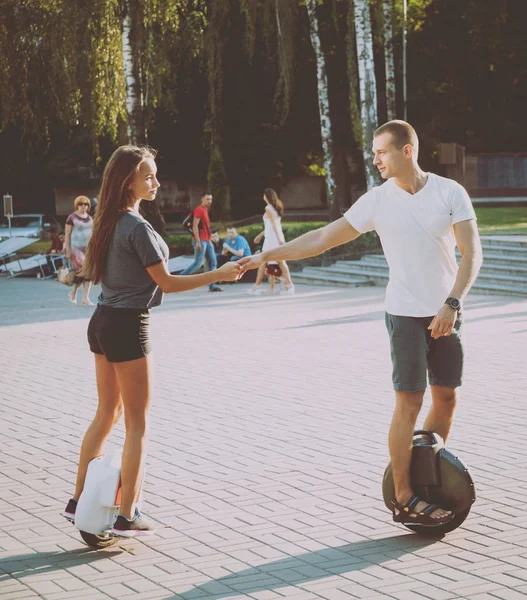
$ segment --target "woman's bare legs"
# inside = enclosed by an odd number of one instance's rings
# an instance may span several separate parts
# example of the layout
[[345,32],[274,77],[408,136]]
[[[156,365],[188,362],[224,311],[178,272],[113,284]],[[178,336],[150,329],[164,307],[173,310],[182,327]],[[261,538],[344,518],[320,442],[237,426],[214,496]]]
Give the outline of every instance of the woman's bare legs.
[[89,294],[91,286],[91,281],[88,281],[84,280],[82,284],[83,286],[83,292],[82,303],[85,304],[91,305],[92,304],[89,298]]
[[252,289],[254,290],[259,288],[261,285],[265,273],[266,265],[264,262],[258,269],[255,283]]
[[82,492],[84,485],[89,462],[94,458],[102,454],[104,444],[121,415],[123,406],[120,394],[118,382],[113,364],[108,362],[104,355],[95,354],[96,377],[97,389],[99,398],[97,411],[94,419],[85,433],[81,447],[74,499],[78,500]]
[[286,290],[291,288],[294,287],[293,284],[291,277],[289,268],[286,262],[287,261],[278,261],[278,264],[281,269],[284,276],[285,282],[285,288]]
[[123,402],[126,434],[122,458],[121,472],[122,488],[121,514],[131,520],[134,514],[134,505],[140,493],[142,480],[143,464],[146,452],[146,438],[148,419],[148,412],[151,400],[152,374],[152,362],[151,355],[135,360],[118,363],[114,363],[115,370]]
[[74,304],[78,303],[77,302],[76,300],[77,292],[81,284],[74,283],[73,287],[70,293],[69,294],[70,301]]

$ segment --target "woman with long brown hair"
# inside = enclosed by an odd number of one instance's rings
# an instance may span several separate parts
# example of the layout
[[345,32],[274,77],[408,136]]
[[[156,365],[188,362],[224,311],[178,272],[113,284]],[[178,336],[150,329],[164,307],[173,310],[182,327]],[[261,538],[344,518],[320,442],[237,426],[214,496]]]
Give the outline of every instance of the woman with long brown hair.
[[150,308],[160,305],[164,293],[188,291],[220,280],[235,281],[240,273],[239,265],[231,261],[220,269],[202,274],[186,276],[173,276],[167,271],[168,248],[163,239],[138,212],[141,200],[153,203],[159,185],[154,151],[148,147],[122,146],[115,151],[105,167],[93,231],[88,247],[83,274],[95,283],[101,282],[102,291],[88,328],[88,341],[95,358],[96,379],[99,400],[96,414],[84,437],[81,448],[75,492],[62,515],[74,521],[77,502],[83,490],[89,461],[103,453],[103,445],[123,412],[126,431],[121,468],[122,500],[112,533],[125,537],[152,533],[152,527],[140,514],[136,505],[140,494],[151,392],[152,365],[149,336]]
[[[271,250],[285,243],[285,239],[283,233],[281,225],[281,219],[284,213],[284,207],[275,190],[268,188],[264,192],[263,199],[266,204],[265,211],[263,216],[264,230],[254,238],[254,243],[259,244],[263,237],[264,241],[262,251]],[[294,294],[294,286],[291,278],[289,269],[285,261],[277,261],[285,280],[285,288],[281,291],[281,295],[290,295]],[[258,270],[255,285],[247,292],[252,295],[261,295],[264,291],[260,288],[266,269],[266,265],[262,264]]]

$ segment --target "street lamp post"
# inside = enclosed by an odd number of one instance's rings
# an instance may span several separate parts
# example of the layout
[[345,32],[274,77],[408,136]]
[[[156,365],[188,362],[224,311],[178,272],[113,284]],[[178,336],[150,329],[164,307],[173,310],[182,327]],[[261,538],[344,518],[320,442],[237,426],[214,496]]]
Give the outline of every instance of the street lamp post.
[[406,122],[407,120],[407,47],[406,49],[407,41],[407,0],[403,0],[403,24],[402,33],[403,37],[402,41],[403,69],[403,117]]
[[4,204],[4,215],[8,218],[9,226],[9,236],[11,239],[11,218],[13,215],[13,199],[11,195],[9,194],[4,194],[3,198]]

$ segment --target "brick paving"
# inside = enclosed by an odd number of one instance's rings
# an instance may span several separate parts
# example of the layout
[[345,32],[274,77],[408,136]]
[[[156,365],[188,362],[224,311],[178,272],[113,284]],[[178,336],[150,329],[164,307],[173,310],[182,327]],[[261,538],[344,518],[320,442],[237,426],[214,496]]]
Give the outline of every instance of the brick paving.
[[[96,401],[93,362],[84,338],[91,309],[70,306],[66,288],[51,280],[0,279],[0,406],[0,599],[5,600],[44,598],[48,600],[147,599],[347,599],[452,600],[462,598],[478,600],[527,598],[527,533],[526,392],[527,302],[512,298],[473,295],[467,302],[466,321],[467,355],[465,385],[449,445],[470,465],[479,497],[463,527],[439,540],[420,537],[393,523],[381,499],[381,478],[388,459],[386,441],[393,403],[381,288],[348,289],[299,286],[295,297],[248,297],[246,285],[225,286],[224,294],[210,294],[204,289],[166,298],[164,306],[154,311],[152,325],[156,364],[156,382],[143,510],[157,525],[157,535],[99,551],[87,549],[75,528],[59,515],[73,489],[80,439],[93,415]],[[124,431],[119,425],[109,443],[120,447]]]

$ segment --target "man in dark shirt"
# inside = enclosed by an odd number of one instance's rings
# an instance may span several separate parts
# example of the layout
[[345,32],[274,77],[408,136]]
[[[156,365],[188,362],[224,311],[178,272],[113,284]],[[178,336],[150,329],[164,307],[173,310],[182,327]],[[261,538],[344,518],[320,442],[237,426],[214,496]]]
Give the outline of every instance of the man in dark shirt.
[[[217,267],[216,254],[211,239],[211,230],[209,213],[208,211],[212,203],[212,195],[207,192],[201,196],[201,205],[195,208],[193,212],[193,219],[192,232],[193,238],[192,242],[194,250],[194,259],[191,265],[182,271],[179,275],[189,275],[198,271],[203,265],[206,258],[208,270],[215,270]],[[216,283],[209,286],[209,291],[214,292],[223,291]]]
[[221,238],[217,229],[213,229],[211,232],[211,241],[214,247],[216,258],[218,268],[227,262],[228,262],[229,258],[223,253],[223,249],[225,240]]

